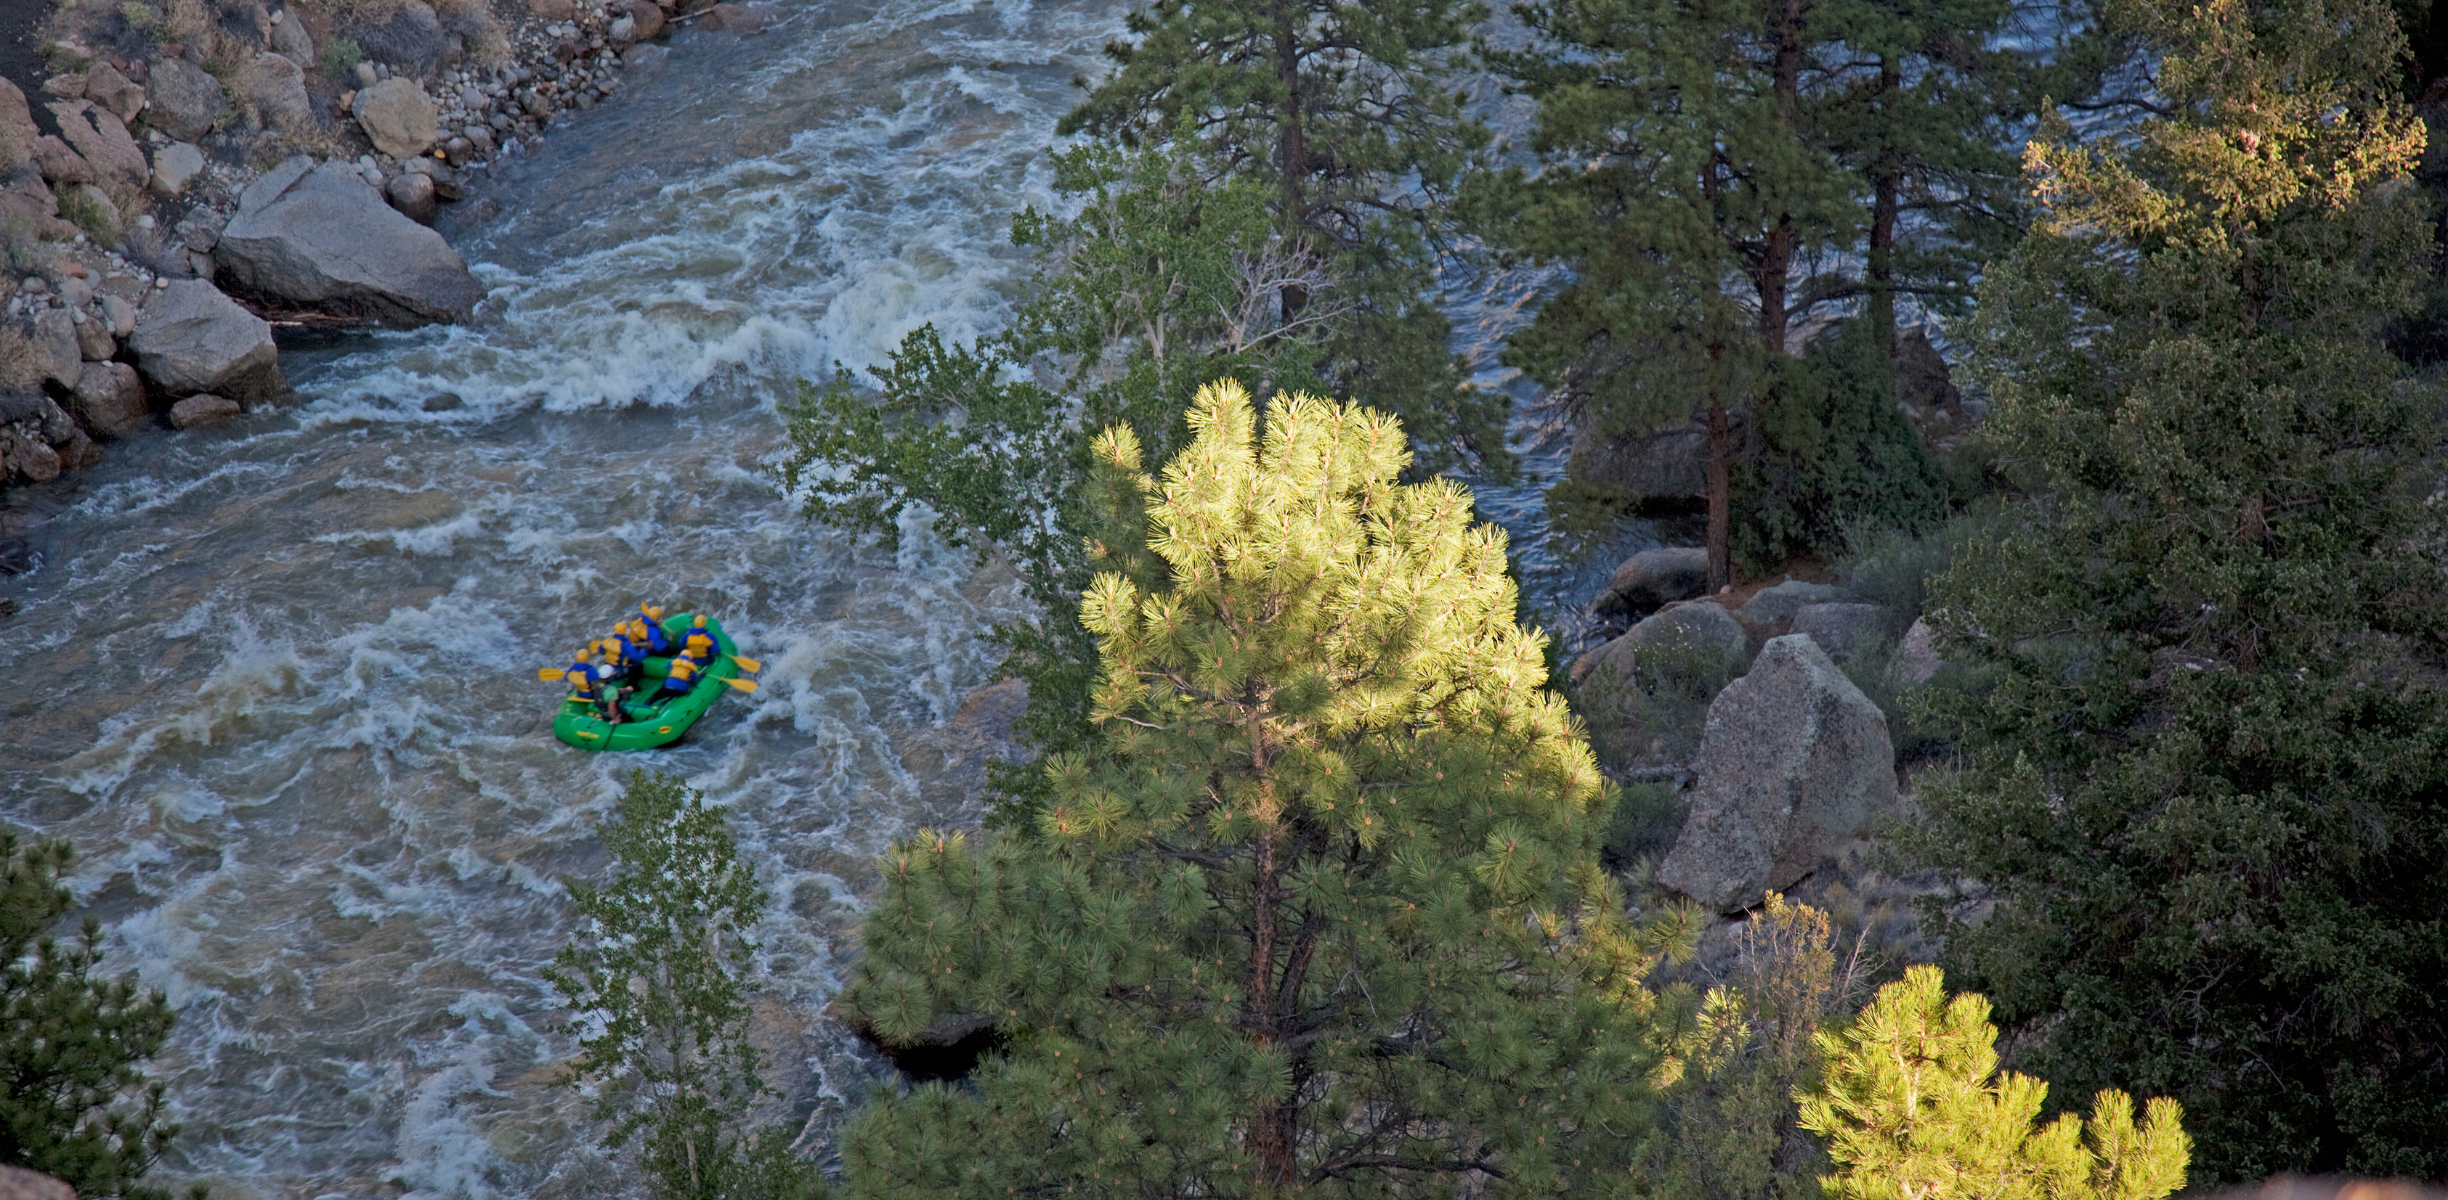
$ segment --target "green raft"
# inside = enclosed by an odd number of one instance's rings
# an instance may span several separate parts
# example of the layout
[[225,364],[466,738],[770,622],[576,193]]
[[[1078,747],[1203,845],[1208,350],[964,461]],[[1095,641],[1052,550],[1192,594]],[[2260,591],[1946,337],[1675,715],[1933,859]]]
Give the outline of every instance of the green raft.
[[[741,674],[732,657],[738,649],[715,618],[708,616],[707,627],[722,654],[689,692],[665,703],[648,703],[633,696],[623,703],[624,722],[616,726],[605,721],[594,707],[569,696],[563,700],[553,721],[553,732],[563,742],[585,750],[646,750],[678,741],[729,687],[721,681]],[[651,695],[669,671],[669,657],[647,658],[639,692]],[[694,614],[683,613],[665,619],[662,626],[676,644],[693,625]]]

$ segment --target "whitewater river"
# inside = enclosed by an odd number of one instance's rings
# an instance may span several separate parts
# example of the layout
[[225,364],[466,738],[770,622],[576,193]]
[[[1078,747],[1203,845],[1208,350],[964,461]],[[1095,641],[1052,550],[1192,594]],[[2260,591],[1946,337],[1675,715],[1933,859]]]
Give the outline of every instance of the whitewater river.
[[[817,1014],[839,981],[872,855],[915,826],[975,821],[974,791],[1009,692],[980,692],[996,661],[983,631],[1020,613],[1017,582],[913,531],[895,555],[806,523],[774,496],[760,470],[781,448],[776,407],[797,377],[871,362],[925,320],[962,339],[999,327],[1024,266],[1004,238],[1011,211],[1053,202],[1043,150],[1124,9],[1116,3],[799,0],[763,35],[681,34],[667,63],[632,72],[617,100],[575,117],[483,189],[500,214],[443,226],[492,292],[475,324],[291,349],[284,359],[306,402],[196,434],[142,436],[69,485],[21,494],[0,521],[31,534],[46,565],[0,586],[24,611],[0,628],[0,818],[78,844],[77,891],[106,922],[111,963],[172,997],[179,1027],[158,1065],[187,1129],[161,1176],[212,1181],[225,1197],[634,1195],[637,1183],[596,1153],[554,1066],[572,1050],[539,972],[570,928],[560,877],[602,869],[592,829],[634,766],[679,772],[726,808],[775,897],[762,937],[773,997],[760,1024],[808,1146],[821,1145],[879,1068]],[[551,739],[545,717],[558,689],[534,677],[641,597],[718,612],[764,669],[762,692],[726,698],[681,746],[648,757],[578,754]],[[1519,316],[1528,287],[1456,282],[1466,343]],[[1535,508],[1525,487],[1489,498],[1514,521]]]

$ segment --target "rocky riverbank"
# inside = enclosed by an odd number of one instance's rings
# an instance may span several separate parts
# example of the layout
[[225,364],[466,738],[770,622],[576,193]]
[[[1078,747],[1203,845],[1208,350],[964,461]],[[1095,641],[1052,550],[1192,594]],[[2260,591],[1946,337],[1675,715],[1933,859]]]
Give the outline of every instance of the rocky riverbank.
[[[183,429],[227,419],[290,395],[277,364],[276,327],[406,326],[468,319],[484,291],[429,223],[479,175],[530,149],[556,120],[616,95],[625,70],[664,53],[652,40],[684,27],[742,32],[762,26],[760,9],[694,0],[391,0],[343,4],[301,0],[271,7],[252,0],[125,1],[59,7],[40,28],[44,75],[0,86],[0,488],[48,481],[99,459],[102,443],[163,427]],[[0,572],[27,566],[0,545]]]

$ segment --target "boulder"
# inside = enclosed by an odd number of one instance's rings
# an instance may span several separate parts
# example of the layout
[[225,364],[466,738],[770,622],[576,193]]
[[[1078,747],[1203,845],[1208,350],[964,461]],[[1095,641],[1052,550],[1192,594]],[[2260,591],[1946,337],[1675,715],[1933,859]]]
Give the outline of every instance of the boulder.
[[87,73],[84,98],[102,106],[124,122],[131,121],[148,105],[146,89],[106,62],[94,64]]
[[1864,643],[1885,633],[1886,622],[1885,610],[1876,604],[1837,601],[1808,604],[1798,609],[1792,619],[1791,632],[1810,635],[1832,658],[1848,660]]
[[97,177],[94,168],[57,136],[43,135],[37,139],[33,149],[33,159],[44,179],[66,184],[93,183]]
[[1694,772],[1689,816],[1675,846],[1658,869],[1657,880],[1717,913],[1737,912],[1758,905],[1767,889],[1784,890],[1813,872],[1874,816],[1893,807],[1897,796],[1892,747],[1884,716],[1807,635],[1785,635],[1769,641],[1746,674],[1726,687],[1711,703]]
[[310,132],[316,125],[312,104],[305,87],[302,67],[281,54],[267,53],[256,57],[246,69],[246,98],[255,108],[267,126],[292,134]]
[[419,0],[408,0],[380,24],[360,23],[354,34],[368,59],[407,68],[409,74],[424,75],[446,60],[457,56],[462,48],[461,39],[446,28],[432,7]]
[[1935,648],[1933,632],[1925,619],[1916,618],[1897,646],[1895,664],[1898,674],[1909,683],[1916,685],[1926,684],[1935,676],[1942,662]]
[[437,110],[433,101],[415,81],[397,76],[358,92],[350,111],[379,151],[400,159],[410,159],[421,155],[438,137]]
[[77,1200],[73,1187],[63,1181],[34,1171],[15,1167],[0,1167],[0,1200]]
[[1748,645],[1744,630],[1722,606],[1706,600],[1673,604],[1635,624],[1631,630],[1579,658],[1571,670],[1575,683],[1602,671],[1611,672],[1618,678],[1629,678],[1637,655],[1644,650],[1671,649],[1686,653],[1715,653],[1731,665],[1738,665]]
[[1844,600],[1848,594],[1841,588],[1795,580],[1788,580],[1756,592],[1736,613],[1744,621],[1755,624],[1769,624],[1790,620],[1806,605]]
[[315,62],[315,47],[311,36],[299,20],[276,12],[268,36],[270,49],[295,63],[304,64]]
[[153,157],[150,190],[163,197],[175,197],[183,193],[189,182],[203,171],[206,161],[200,149],[190,143],[173,141],[157,149]]
[[12,171],[33,160],[35,142],[41,135],[22,91],[13,83],[0,78],[0,172]]
[[71,312],[81,357],[87,362],[105,361],[113,357],[116,351],[116,344],[106,323],[88,314],[83,314],[84,320],[75,320],[79,313]]
[[624,47],[636,41],[637,22],[634,18],[624,15],[613,21],[607,30],[605,38],[615,46]]
[[105,440],[128,437],[151,424],[144,391],[135,368],[116,362],[89,362],[84,365],[78,382],[71,394],[70,403],[84,426],[96,436]]
[[1706,593],[1707,555],[1705,548],[1679,547],[1656,547],[1635,554],[1616,568],[1598,607],[1602,610],[1621,609],[1642,615],[1674,602],[1696,598]]
[[633,22],[633,37],[637,42],[652,39],[661,33],[666,22],[662,9],[650,0],[631,0],[626,9],[626,14]]
[[281,398],[289,393],[280,371],[269,325],[203,280],[181,280],[158,292],[142,309],[129,345],[144,376],[166,395],[181,396],[209,392],[250,402]]
[[765,14],[762,10],[727,0],[704,10],[698,20],[698,29],[746,33],[762,29],[765,23]]
[[147,121],[154,128],[175,139],[192,143],[212,132],[225,95],[220,81],[197,65],[182,58],[163,58],[153,65],[146,84],[148,98]]
[[101,186],[115,202],[133,198],[142,191],[152,172],[140,147],[117,116],[86,101],[57,101],[48,106],[57,118],[63,137],[82,159],[93,167],[93,182]]
[[44,309],[34,320],[31,332],[35,368],[42,373],[42,377],[64,388],[73,388],[79,378],[83,360],[73,319],[65,309]]
[[438,234],[397,212],[346,163],[314,163],[300,155],[264,175],[241,194],[238,212],[221,234],[214,251],[217,270],[236,290],[277,302],[403,328],[465,318],[485,293],[456,254]]
[[57,74],[46,78],[39,87],[43,93],[66,99],[84,99],[86,72],[78,71]]
[[121,339],[133,334],[136,322],[136,308],[129,300],[117,295],[107,295],[101,298],[102,313],[112,335]]
[[437,197],[435,183],[431,177],[421,174],[404,172],[390,181],[386,189],[387,198],[393,207],[419,224],[430,224],[437,212]]
[[36,483],[47,482],[57,478],[64,466],[62,455],[39,439],[26,435],[13,426],[0,426],[0,460],[4,460],[9,471]]
[[1592,482],[1613,486],[1643,500],[1690,501],[1706,498],[1707,437],[1704,429],[1693,423],[1650,434],[1633,434],[1605,437],[1586,433],[1577,438],[1574,453],[1578,474]]
[[240,402],[208,393],[183,398],[172,406],[170,415],[173,427],[184,430],[219,422],[241,414],[244,410]]

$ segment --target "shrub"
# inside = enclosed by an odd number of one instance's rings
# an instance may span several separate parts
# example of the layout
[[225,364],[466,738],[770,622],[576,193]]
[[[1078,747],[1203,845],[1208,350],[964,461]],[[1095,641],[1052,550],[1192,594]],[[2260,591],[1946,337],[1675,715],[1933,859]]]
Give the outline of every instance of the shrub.
[[327,75],[337,78],[348,77],[363,59],[362,47],[355,41],[345,36],[333,39],[325,48],[321,56],[321,67]]

